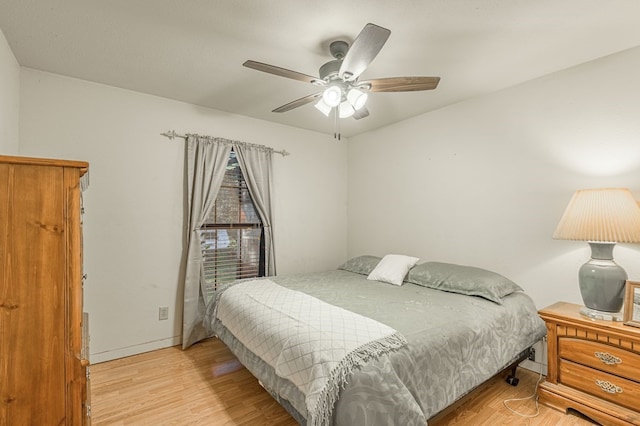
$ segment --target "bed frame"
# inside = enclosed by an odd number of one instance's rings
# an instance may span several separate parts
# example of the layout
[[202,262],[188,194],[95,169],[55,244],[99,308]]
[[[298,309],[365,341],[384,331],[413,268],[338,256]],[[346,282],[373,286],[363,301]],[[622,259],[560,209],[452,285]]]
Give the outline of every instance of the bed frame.
[[530,358],[530,356],[533,351],[533,347],[529,347],[520,353],[514,362],[510,364],[505,368],[472,390],[444,409],[428,419],[429,425],[436,424],[451,413],[459,408],[466,403],[472,398],[487,387],[493,378],[503,375],[506,371],[510,371],[505,380],[509,384],[513,386],[517,386],[519,382],[519,378],[516,375],[516,371],[520,363]]

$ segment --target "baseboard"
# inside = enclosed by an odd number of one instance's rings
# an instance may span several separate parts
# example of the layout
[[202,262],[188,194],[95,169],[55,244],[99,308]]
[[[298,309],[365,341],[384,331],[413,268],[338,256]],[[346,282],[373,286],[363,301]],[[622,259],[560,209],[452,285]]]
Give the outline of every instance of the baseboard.
[[535,350],[535,361],[533,361],[526,359],[518,365],[519,366],[539,374],[541,371],[546,377],[547,371],[547,349],[546,338],[542,340],[537,342],[532,346]]
[[95,364],[113,360],[156,350],[174,346],[181,344],[181,336],[175,336],[173,337],[144,343],[137,345],[95,353],[90,353],[90,357],[89,360],[91,364]]
[[[524,360],[523,362],[519,364],[519,366],[526,369],[539,374],[542,370],[542,375],[546,376],[547,372],[547,368],[546,364],[542,364],[538,362],[534,362],[529,360]],[[517,377],[517,372],[516,375]]]

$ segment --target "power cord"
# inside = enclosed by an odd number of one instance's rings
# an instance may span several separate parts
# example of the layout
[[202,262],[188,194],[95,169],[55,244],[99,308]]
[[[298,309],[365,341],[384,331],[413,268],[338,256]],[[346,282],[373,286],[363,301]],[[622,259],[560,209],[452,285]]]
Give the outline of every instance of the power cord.
[[[533,394],[529,396],[520,398],[513,398],[504,400],[503,404],[508,410],[517,415],[526,418],[533,418],[538,416],[540,411],[539,406],[537,392],[538,387],[542,380],[543,376],[543,367],[547,365],[540,363],[540,368],[539,377],[534,387]],[[508,402],[523,401],[529,399],[533,399],[535,403],[535,414],[528,414],[522,413],[508,406]],[[544,353],[542,359],[547,359],[546,353],[547,349],[546,342],[546,335],[543,339],[543,351]]]

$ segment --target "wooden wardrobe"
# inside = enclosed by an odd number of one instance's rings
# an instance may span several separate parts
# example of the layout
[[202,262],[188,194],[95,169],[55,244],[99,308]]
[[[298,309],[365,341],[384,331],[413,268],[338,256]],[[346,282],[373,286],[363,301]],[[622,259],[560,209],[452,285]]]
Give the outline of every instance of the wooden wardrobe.
[[83,290],[81,200],[81,188],[87,180],[88,162],[0,156],[0,425],[89,425],[88,384],[87,376],[88,356],[86,335],[83,331]]

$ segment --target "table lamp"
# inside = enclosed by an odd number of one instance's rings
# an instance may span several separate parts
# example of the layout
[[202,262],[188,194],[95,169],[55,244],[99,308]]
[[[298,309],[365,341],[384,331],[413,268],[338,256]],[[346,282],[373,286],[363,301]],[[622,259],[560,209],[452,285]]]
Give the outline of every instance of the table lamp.
[[573,195],[553,235],[554,239],[587,241],[591,248],[591,259],[580,268],[578,276],[581,295],[585,306],[580,310],[581,314],[593,318],[620,321],[627,275],[626,271],[613,260],[613,250],[616,243],[640,243],[640,207],[628,189],[622,188],[580,189]]

